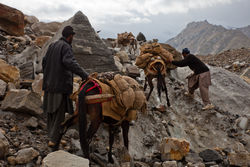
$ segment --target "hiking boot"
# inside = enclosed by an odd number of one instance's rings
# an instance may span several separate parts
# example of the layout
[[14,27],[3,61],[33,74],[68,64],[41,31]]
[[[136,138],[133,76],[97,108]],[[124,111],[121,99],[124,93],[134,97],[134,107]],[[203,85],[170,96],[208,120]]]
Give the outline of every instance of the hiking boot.
[[192,94],[189,92],[185,92],[184,95],[190,97],[190,98],[194,98],[194,94]]
[[201,109],[203,110],[209,110],[214,108],[214,105],[212,104],[208,104]]

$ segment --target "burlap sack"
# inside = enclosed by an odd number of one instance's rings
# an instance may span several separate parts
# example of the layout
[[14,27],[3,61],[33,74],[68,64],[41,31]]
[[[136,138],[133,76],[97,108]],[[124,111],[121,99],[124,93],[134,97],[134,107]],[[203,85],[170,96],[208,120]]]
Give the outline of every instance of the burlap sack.
[[150,53],[147,53],[139,55],[136,59],[136,61],[135,65],[139,67],[138,68],[144,69],[150,61],[153,56],[154,55]]
[[160,55],[163,49],[159,43],[153,43],[152,46],[152,53],[155,55]]
[[167,62],[170,62],[168,61],[173,60],[173,55],[169,52],[167,50],[163,49],[160,56],[161,56],[161,57],[165,62],[167,65]]
[[129,88],[129,84],[124,80],[120,74],[116,74],[114,78],[114,80],[118,87],[121,92],[122,92],[128,89]]
[[150,53],[152,52],[152,45],[150,44],[145,44],[140,47],[140,52],[141,54]]
[[146,101],[146,98],[144,92],[142,90],[138,90],[134,92],[135,94],[135,99],[134,103],[133,108],[137,110],[141,110],[141,109],[143,105]]
[[166,66],[164,61],[160,59],[155,59],[155,60],[150,62],[145,70],[144,69],[145,75],[151,74],[152,75],[157,75],[158,73],[158,72],[155,67],[156,63],[161,63],[162,65],[161,70],[160,70],[162,75],[166,75]]
[[140,88],[140,86],[136,80],[128,76],[123,76],[123,79],[128,83],[131,88],[133,88],[133,90],[141,89]]
[[137,110],[131,110],[127,111],[127,116],[126,120],[130,122],[130,121],[135,120],[136,120],[137,116]]
[[114,80],[110,80],[112,81],[107,81],[111,87],[115,95],[116,101],[120,106],[124,106],[123,105],[121,98],[121,94],[122,92],[121,91]]
[[[161,42],[161,45],[162,47],[173,55],[173,60],[177,61],[182,60],[182,54],[176,50],[176,49],[171,46],[167,44],[162,44]],[[166,65],[167,69],[173,69],[177,68],[176,66],[171,63],[167,63]]]
[[132,109],[134,104],[135,98],[135,94],[132,88],[128,88],[128,89],[122,92],[121,97],[120,95],[123,104],[126,109],[126,110],[131,109]]

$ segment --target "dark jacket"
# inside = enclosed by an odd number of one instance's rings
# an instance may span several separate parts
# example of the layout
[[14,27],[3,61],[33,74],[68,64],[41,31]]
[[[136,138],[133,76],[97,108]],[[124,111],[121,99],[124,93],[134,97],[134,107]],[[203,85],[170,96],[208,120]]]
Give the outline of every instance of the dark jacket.
[[44,58],[43,59],[42,64],[44,76],[43,81],[43,90],[46,91],[53,93],[56,93],[71,94],[73,89],[73,73],[79,75],[83,80],[87,78],[88,74],[82,69],[76,61],[73,55],[73,52],[72,47],[63,36],[61,39],[50,45]]
[[202,73],[205,72],[209,71],[209,68],[199,59],[195,56],[191,54],[188,54],[183,60],[179,61],[172,61],[172,64],[177,66],[180,67],[189,66],[189,68],[193,71],[195,72],[193,73],[197,75]]

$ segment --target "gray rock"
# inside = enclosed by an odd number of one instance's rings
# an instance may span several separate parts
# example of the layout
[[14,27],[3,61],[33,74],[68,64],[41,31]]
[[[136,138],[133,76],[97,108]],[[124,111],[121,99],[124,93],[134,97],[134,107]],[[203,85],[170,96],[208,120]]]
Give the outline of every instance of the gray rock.
[[24,16],[24,20],[27,24],[31,25],[35,23],[38,23],[39,22],[38,18],[34,17],[36,16],[30,16],[26,15]]
[[205,164],[203,163],[189,163],[188,162],[187,167],[205,167]]
[[75,129],[70,129],[66,132],[65,136],[70,137],[68,138],[79,139],[79,132]]
[[6,41],[8,39],[6,37],[0,34],[0,43],[2,41]]
[[32,91],[35,92],[41,96],[43,96],[42,84],[43,82],[43,74],[41,73],[39,74],[35,77],[35,79],[32,83]]
[[136,167],[149,167],[151,166],[147,164],[142,162],[136,161],[135,160],[134,165]]
[[229,163],[230,165],[235,166],[250,166],[250,153],[246,152],[241,152],[239,153],[231,153],[228,155]]
[[162,163],[160,162],[155,162],[153,165],[153,167],[162,167]]
[[204,162],[205,166],[210,166],[208,167],[212,166],[217,165],[216,162],[212,161],[213,162],[205,162],[205,164]]
[[244,117],[241,117],[239,122],[239,126],[242,130],[246,130],[248,126],[248,118]]
[[32,115],[39,115],[43,113],[43,111],[41,108],[42,104],[40,96],[36,93],[23,89],[17,90],[19,89],[13,89],[8,92],[7,93],[3,101],[2,102],[1,108],[2,110],[11,111],[21,112],[28,113]]
[[140,72],[138,68],[135,66],[131,65],[127,67],[127,75],[133,78],[140,77]]
[[130,59],[126,51],[121,51],[117,53],[116,56],[119,57],[120,60],[122,64],[127,63],[131,62],[130,61]]
[[61,150],[58,151],[54,152],[53,152],[49,154],[43,159],[42,163],[42,167],[57,167],[55,166],[62,167],[70,167],[68,166],[77,167],[89,167],[89,160],[75,155],[69,153]]
[[37,128],[38,124],[38,121],[36,117],[32,117],[30,118],[29,118],[25,124],[27,127],[36,128]]
[[34,33],[38,36],[44,35],[53,36],[59,29],[62,23],[56,22],[51,22],[47,23],[41,22],[37,22],[33,24],[32,24],[31,28]]
[[[56,35],[43,46],[42,51],[40,58],[44,57],[47,51],[48,46],[53,42],[58,40],[62,35],[61,34],[64,27],[68,25],[72,26],[76,34],[74,35],[74,39],[72,44],[74,55],[77,61],[86,71],[90,72],[97,71],[95,72],[117,71],[117,67],[115,65],[111,50],[109,50],[105,44],[100,38],[96,32],[91,25],[88,19],[83,13],[79,11],[71,18],[67,21],[63,23]],[[41,69],[41,63],[40,65],[40,71]]]
[[8,82],[7,90],[10,91],[12,89],[16,89],[16,87],[14,83],[10,82]]
[[2,133],[0,130],[0,159],[3,159],[9,152],[9,143],[7,139]]
[[2,98],[5,94],[7,87],[7,83],[0,79],[0,98]]
[[142,32],[139,32],[139,33],[136,38],[138,40],[136,41],[141,41],[146,42],[146,38]]
[[31,161],[39,155],[39,152],[35,150],[35,149],[31,147],[32,148],[26,148],[18,151],[15,160],[17,164],[25,164]]
[[197,153],[188,153],[185,157],[185,161],[187,162],[194,163],[203,162],[202,158],[200,157],[199,156]]
[[34,70],[34,66],[33,62],[28,62],[26,63],[25,63],[21,65],[19,65],[20,73],[21,78],[24,79],[34,79],[34,74],[35,74]]
[[37,64],[40,63],[38,57],[40,50],[40,48],[36,46],[29,46],[31,47],[27,47],[22,53],[10,56],[8,56],[8,63],[12,65],[14,65],[20,68],[20,72],[21,78],[26,79],[34,79],[35,73],[37,68]]
[[205,162],[212,162],[210,161],[220,162],[222,161],[222,157],[221,156],[217,151],[209,149],[207,149],[199,153],[199,155],[203,160]]
[[[250,100],[250,85],[248,84],[244,81],[237,75],[221,68],[209,66],[211,72],[212,84],[209,89],[210,98],[211,102],[221,110],[223,111],[227,111],[232,114],[237,114],[241,116],[245,115],[249,112]],[[191,70],[187,67],[183,68],[177,68],[176,73],[172,72],[173,76],[178,79],[185,82],[186,86],[188,81],[184,78],[191,73]],[[198,92],[200,91],[195,91]]]
[[177,162],[175,161],[166,161],[162,163],[162,167],[177,167]]

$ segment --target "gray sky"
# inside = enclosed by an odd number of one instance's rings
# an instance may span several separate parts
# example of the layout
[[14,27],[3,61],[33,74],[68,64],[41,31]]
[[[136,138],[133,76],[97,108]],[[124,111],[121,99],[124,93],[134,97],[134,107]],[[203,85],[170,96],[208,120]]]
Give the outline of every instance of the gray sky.
[[133,32],[135,36],[140,32],[143,32],[147,39],[157,38],[162,42],[164,42],[178,34],[189,22],[206,20],[212,24],[221,25],[227,28],[231,27],[236,28],[250,25],[250,0],[42,0],[0,0],[0,2],[20,10],[25,14],[35,16],[41,21],[49,22],[50,21],[63,21],[68,19],[74,15],[77,11],[81,10],[89,19],[93,27],[97,30],[101,30],[99,35],[104,38],[111,37],[116,37],[117,34],[125,31],[129,32]]

